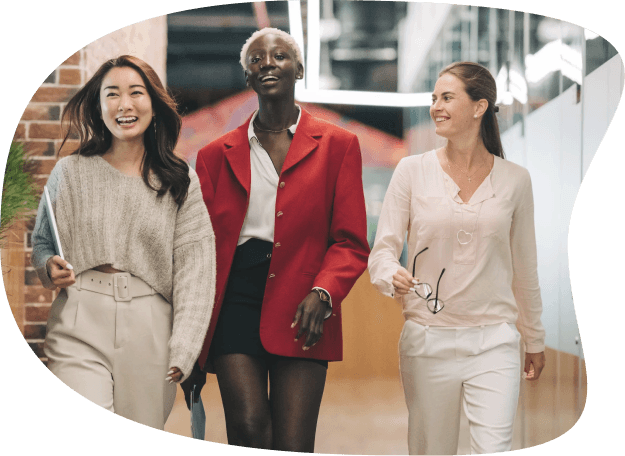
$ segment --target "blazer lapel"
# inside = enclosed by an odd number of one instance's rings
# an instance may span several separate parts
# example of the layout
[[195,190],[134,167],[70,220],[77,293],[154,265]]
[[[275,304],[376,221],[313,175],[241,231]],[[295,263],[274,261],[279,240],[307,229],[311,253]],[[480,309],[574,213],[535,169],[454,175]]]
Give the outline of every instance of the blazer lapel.
[[281,171],[283,173],[294,166],[319,146],[316,138],[322,136],[322,131],[313,117],[302,108],[302,115],[289,149],[286,159]]
[[250,149],[247,132],[251,116],[246,122],[235,130],[233,135],[224,141],[224,145],[226,149],[225,156],[235,176],[248,195],[250,194],[251,180]]

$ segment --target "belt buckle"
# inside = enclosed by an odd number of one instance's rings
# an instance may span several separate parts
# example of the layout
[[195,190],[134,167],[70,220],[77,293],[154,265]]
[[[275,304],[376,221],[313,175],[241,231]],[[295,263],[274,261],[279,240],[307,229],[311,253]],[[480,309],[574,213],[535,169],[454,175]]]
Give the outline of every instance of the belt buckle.
[[131,281],[131,277],[130,273],[115,273],[113,279],[114,291],[114,295],[115,301],[132,301],[132,295],[130,287]]

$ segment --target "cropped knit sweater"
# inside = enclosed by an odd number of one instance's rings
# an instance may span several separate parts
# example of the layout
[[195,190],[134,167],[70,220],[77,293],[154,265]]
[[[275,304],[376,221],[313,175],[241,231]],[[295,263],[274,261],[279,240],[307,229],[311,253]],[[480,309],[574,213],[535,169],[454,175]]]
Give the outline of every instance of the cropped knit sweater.
[[[188,377],[201,349],[211,316],[215,291],[215,239],[208,212],[202,198],[198,177],[193,169],[189,169],[190,184],[187,198],[179,208],[169,192],[161,197],[146,185],[142,178],[123,174],[100,156],[71,155],[58,161],[47,182],[65,259],[73,266],[75,275],[101,265],[110,264],[113,268],[133,274],[143,280],[173,305],[173,328],[169,343],[171,367],[177,366],[183,372],[183,380]],[[55,289],[46,271],[46,262],[55,252],[52,233],[42,197],[32,238],[33,250],[31,260],[43,285],[47,288]],[[158,189],[159,183],[157,176],[151,175],[151,183]]]

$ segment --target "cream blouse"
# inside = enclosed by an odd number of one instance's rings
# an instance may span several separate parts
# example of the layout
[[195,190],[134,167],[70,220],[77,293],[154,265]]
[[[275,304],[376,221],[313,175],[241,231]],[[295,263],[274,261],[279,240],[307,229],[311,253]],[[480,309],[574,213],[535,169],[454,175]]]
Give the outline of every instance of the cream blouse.
[[414,276],[432,286],[434,298],[441,271],[445,269],[438,288],[438,297],[446,303],[444,309],[435,315],[430,312],[425,301],[412,292],[396,298],[402,302],[404,317],[423,325],[461,327],[496,324],[504,322],[516,324],[524,340],[526,352],[533,353],[544,351],[545,332],[541,322],[542,304],[538,282],[533,200],[530,176],[525,168],[495,156],[491,172],[465,205],[458,194],[460,189],[444,171],[434,150],[421,155],[410,156],[402,159],[395,170],[386,193],[368,266],[373,285],[385,295],[394,296],[392,277],[401,266],[399,260],[406,233],[408,233],[408,272],[412,274],[413,261],[417,253],[428,247],[417,259]]

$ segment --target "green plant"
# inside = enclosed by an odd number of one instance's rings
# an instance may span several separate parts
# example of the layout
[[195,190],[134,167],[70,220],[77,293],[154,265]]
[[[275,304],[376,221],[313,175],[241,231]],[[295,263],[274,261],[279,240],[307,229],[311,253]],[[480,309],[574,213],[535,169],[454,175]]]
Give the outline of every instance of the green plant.
[[30,211],[37,209],[39,200],[39,190],[34,182],[32,171],[33,165],[24,151],[22,144],[14,142],[12,142],[10,148],[4,178],[0,214],[1,221],[0,226],[0,243],[4,240],[6,230],[15,222],[26,215]]

